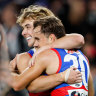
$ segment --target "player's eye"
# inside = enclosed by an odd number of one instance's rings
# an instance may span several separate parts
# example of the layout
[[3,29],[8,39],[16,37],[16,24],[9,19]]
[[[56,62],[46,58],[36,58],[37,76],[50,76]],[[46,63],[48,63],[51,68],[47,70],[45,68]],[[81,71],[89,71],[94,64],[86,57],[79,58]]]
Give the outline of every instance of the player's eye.
[[36,38],[34,39],[39,41],[40,39],[38,37],[34,37]]

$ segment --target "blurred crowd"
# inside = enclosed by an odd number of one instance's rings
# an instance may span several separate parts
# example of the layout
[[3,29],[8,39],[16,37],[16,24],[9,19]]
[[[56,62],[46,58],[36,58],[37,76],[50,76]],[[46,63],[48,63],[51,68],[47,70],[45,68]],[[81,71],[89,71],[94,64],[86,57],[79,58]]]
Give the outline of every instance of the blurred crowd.
[[[96,40],[95,36],[96,32],[96,0],[0,0],[0,23],[4,28],[5,33],[6,33],[8,47],[9,57],[11,61],[15,56],[18,53],[25,52],[23,51],[28,51],[29,49],[26,43],[27,43],[23,37],[21,36],[22,28],[17,24],[16,23],[16,18],[20,12],[21,9],[26,7],[30,5],[41,5],[46,7],[50,9],[55,15],[61,19],[63,24],[64,24],[65,28],[67,34],[72,33],[78,33],[83,35],[85,39],[85,44],[81,50],[82,50],[84,54],[88,57],[90,65],[90,70],[92,74],[93,78],[94,85],[95,91],[95,96],[96,96],[96,60]],[[6,96],[17,96],[18,93],[18,96],[25,96],[20,94],[22,93],[26,94],[24,92],[14,93],[12,89]],[[12,94],[13,95],[8,95],[8,94]]]

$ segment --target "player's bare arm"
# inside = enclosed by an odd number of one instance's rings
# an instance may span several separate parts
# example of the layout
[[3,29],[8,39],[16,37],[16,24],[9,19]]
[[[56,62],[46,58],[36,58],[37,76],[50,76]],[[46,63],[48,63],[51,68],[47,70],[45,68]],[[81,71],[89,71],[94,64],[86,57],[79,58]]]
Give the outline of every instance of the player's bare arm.
[[94,96],[95,94],[93,84],[93,80],[90,72],[88,83],[88,96]]
[[[25,71],[19,75],[17,74],[12,74],[13,82],[13,83],[12,87],[16,90],[20,89],[24,89],[31,81],[35,79],[46,69],[46,65],[44,64],[43,63],[41,59],[39,57],[37,61],[36,59],[36,62],[34,66],[26,70],[25,68],[26,71]],[[45,59],[43,58],[42,58],[43,60]]]
[[11,72],[14,72],[19,74],[23,72],[28,66],[28,64],[31,58],[30,57],[26,51],[25,53],[17,54],[15,58],[14,59],[10,61],[9,68]]
[[[43,75],[39,77],[32,81],[28,87],[27,88],[28,91],[34,93],[42,92],[50,89],[60,84],[65,81],[64,77],[65,79],[65,74],[67,70],[61,73],[51,75],[45,76]],[[75,71],[74,68],[70,68],[70,74],[68,80],[65,82],[69,84],[77,83],[78,81],[78,83],[82,81],[83,80],[79,78],[81,78],[81,73],[79,71]],[[77,78],[79,79],[76,79]]]
[[54,48],[61,48],[68,49],[79,48],[83,46],[84,44],[84,37],[80,34],[72,33],[74,34],[65,34],[67,35],[55,41],[51,46]]

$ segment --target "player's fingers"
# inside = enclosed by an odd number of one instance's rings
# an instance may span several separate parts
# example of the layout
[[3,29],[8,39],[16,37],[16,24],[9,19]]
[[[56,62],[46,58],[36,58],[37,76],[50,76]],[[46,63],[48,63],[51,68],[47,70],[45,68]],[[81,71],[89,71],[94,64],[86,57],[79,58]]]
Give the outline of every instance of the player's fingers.
[[82,77],[77,77],[77,80],[82,80]]
[[77,70],[77,68],[76,67],[72,67],[73,70]]
[[76,71],[77,74],[81,74],[81,72],[80,71]]
[[80,77],[79,76],[75,82],[76,83],[78,83],[82,82],[82,78]]
[[75,70],[77,70],[77,68],[73,66],[71,66],[70,69]]
[[76,78],[77,77],[82,77],[82,74],[77,74]]
[[34,58],[32,56],[32,58],[29,62],[29,63],[28,67],[32,67],[34,64]]
[[75,83],[81,83],[83,81],[81,80],[76,80]]

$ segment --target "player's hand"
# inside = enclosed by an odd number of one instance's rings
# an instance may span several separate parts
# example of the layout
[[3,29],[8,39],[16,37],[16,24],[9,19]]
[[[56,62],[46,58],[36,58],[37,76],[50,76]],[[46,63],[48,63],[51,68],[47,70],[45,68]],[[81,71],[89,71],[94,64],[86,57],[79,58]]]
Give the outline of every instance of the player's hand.
[[11,72],[15,72],[16,71],[17,63],[17,57],[19,55],[16,55],[16,57],[12,60],[11,60],[9,65],[9,69]]
[[70,68],[65,71],[61,73],[62,77],[63,77],[64,74],[64,81],[69,84],[79,83],[82,82],[82,75],[80,71],[77,71],[77,68],[73,67]]
[[29,67],[33,66],[34,64],[35,58],[36,60],[37,55],[46,50],[51,48],[51,46],[49,45],[45,45],[47,46],[44,46],[38,49],[34,54],[32,58],[29,63]]

